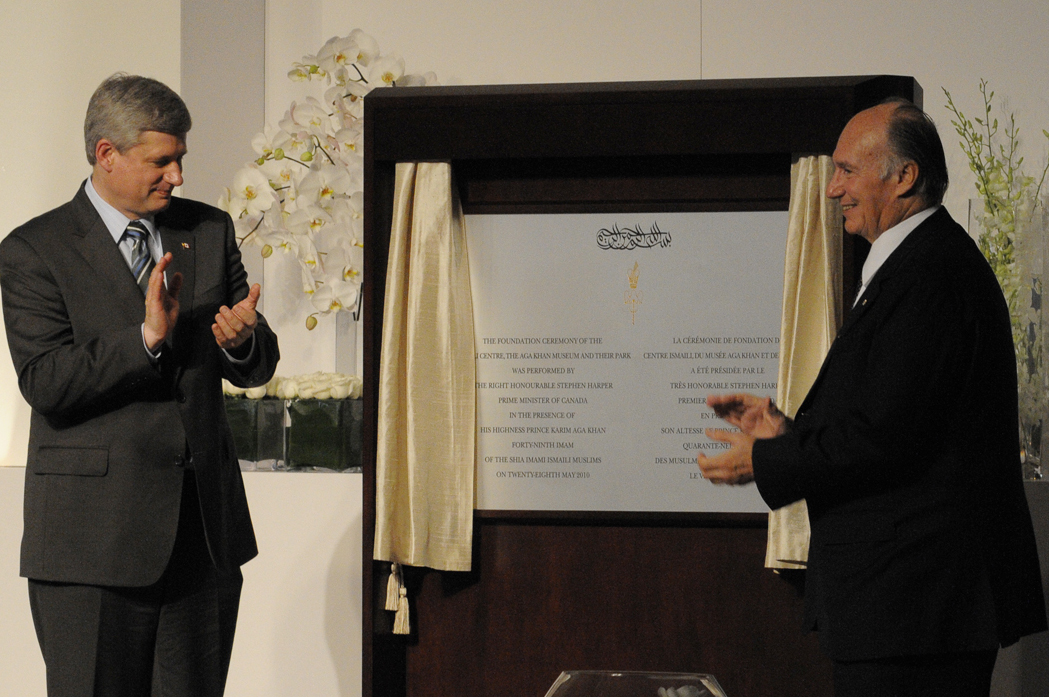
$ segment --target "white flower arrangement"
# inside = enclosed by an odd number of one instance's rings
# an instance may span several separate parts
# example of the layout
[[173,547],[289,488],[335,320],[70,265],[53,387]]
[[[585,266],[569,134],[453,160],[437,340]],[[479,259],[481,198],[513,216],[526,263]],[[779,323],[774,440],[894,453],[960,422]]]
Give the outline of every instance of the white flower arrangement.
[[239,242],[255,244],[266,259],[277,250],[294,255],[301,267],[302,291],[310,297],[314,311],[306,319],[307,330],[316,327],[319,317],[340,311],[351,311],[357,319],[363,272],[363,98],[374,88],[437,84],[436,77],[432,71],[423,75],[405,75],[403,59],[395,54],[381,55],[376,41],[357,28],[347,36],[330,38],[315,55],[307,55],[292,67],[288,78],[301,83],[323,81],[326,86],[321,99],[310,95],[293,103],[275,128],[269,125],[251,141],[258,158],[237,172],[232,185],[224,191],[217,205],[233,217]]
[[360,399],[362,388],[362,381],[359,376],[337,373],[316,372],[310,374],[288,377],[276,376],[264,386],[247,389],[236,387],[223,378],[222,382],[224,395],[231,397],[245,397],[251,399],[261,399],[267,397],[285,400],[296,399]]

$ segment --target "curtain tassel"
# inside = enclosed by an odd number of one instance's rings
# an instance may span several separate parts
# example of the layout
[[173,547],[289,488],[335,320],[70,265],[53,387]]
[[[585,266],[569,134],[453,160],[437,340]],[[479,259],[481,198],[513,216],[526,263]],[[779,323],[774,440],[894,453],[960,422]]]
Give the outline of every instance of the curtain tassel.
[[390,575],[388,579],[385,606],[385,610],[395,612],[393,634],[406,635],[410,633],[409,605],[407,597],[407,591],[404,584],[401,564],[392,563]]
[[405,635],[410,634],[409,605],[408,602],[406,588],[402,585],[399,590],[399,596],[397,609],[394,622],[393,633],[399,635]]
[[399,563],[393,563],[391,566],[390,575],[388,579],[385,604],[386,611],[397,611],[399,603],[400,589],[403,585],[403,578]]

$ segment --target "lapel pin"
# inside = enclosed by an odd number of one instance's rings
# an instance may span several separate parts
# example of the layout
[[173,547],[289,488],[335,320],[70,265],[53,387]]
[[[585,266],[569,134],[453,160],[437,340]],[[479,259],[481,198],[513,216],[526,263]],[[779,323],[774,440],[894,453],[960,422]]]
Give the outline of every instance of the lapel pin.
[[183,248],[188,250],[191,248],[189,243],[187,242],[182,242],[181,245]]

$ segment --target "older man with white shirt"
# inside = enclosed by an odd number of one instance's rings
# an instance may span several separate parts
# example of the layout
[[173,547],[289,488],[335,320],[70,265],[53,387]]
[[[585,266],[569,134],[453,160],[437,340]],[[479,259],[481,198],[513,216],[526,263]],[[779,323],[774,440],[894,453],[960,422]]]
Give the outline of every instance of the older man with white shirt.
[[806,498],[812,531],[806,586],[806,628],[818,632],[822,647],[834,662],[835,697],[987,696],[998,648],[1047,627],[1039,566],[1020,470],[1015,356],[1008,310],[998,283],[974,242],[940,204],[948,182],[943,148],[931,119],[910,102],[892,101],[858,113],[843,130],[833,157],[836,169],[826,193],[841,202],[846,231],[873,244],[862,272],[862,288],[794,421],[788,420],[769,400],[747,395],[711,395],[708,404],[739,431],[709,430],[708,436],[731,446],[716,457],[698,456],[703,477],[720,484],[754,483],[772,509]]

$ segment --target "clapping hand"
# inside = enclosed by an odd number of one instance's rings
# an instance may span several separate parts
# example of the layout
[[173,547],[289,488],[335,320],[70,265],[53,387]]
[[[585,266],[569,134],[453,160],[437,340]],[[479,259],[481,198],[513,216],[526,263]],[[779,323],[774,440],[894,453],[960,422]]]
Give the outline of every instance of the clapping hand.
[[248,295],[231,309],[224,305],[215,316],[215,322],[211,327],[217,343],[222,349],[229,350],[239,347],[253,334],[257,321],[256,306],[261,294],[260,284],[254,284],[251,288]]
[[772,438],[785,432],[788,421],[786,417],[776,406],[770,397],[761,398],[748,394],[729,394],[725,395],[711,395],[707,397],[707,405],[711,407],[718,416],[747,434],[759,438]]
[[147,348],[154,353],[173,331],[178,318],[179,308],[178,296],[182,285],[183,278],[181,273],[174,273],[169,284],[165,286],[164,273],[172,261],[172,255],[169,251],[158,261],[151,273],[145,299],[145,318],[143,326],[143,337]]
[[705,433],[712,440],[728,444],[730,448],[713,457],[700,453],[697,457],[697,463],[704,478],[716,484],[745,484],[753,481],[752,451],[755,440],[771,438],[782,434],[786,431],[788,419],[775,405],[769,397],[760,398],[750,394],[708,395],[707,403],[717,415],[740,430],[707,429]]

